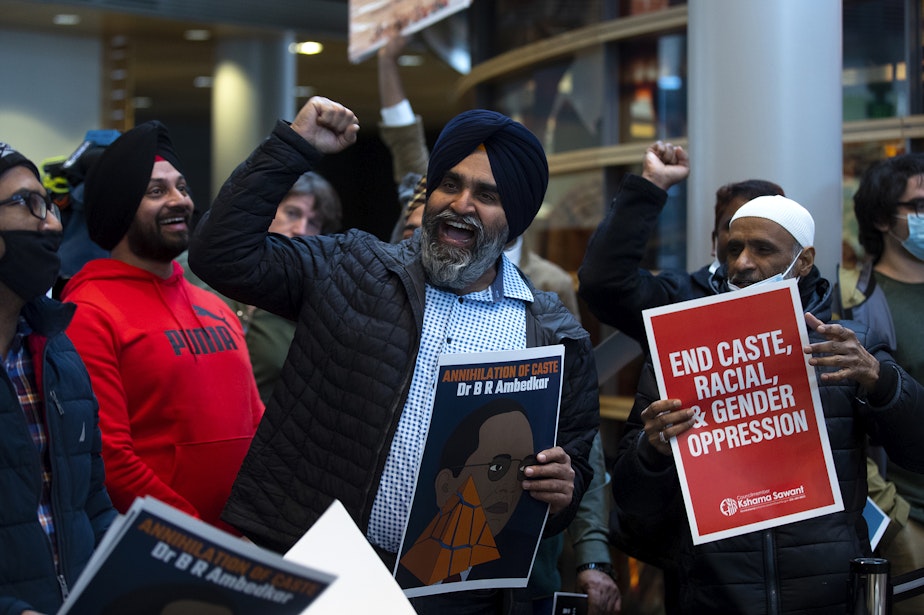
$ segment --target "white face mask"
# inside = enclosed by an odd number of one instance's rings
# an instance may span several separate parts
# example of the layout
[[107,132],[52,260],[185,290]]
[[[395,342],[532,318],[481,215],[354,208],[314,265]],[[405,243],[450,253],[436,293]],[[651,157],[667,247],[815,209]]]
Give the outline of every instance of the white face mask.
[[901,241],[902,246],[917,259],[924,261],[924,217],[916,213],[910,213],[905,216],[899,215],[895,217],[900,218],[904,218],[907,220],[909,235],[906,239]]
[[[790,275],[794,266],[802,254],[801,250],[786,269],[782,272],[754,283],[745,288],[753,288],[757,286],[782,281],[794,276]],[[740,290],[744,287],[739,287],[730,281],[728,283],[729,289],[735,291]]]

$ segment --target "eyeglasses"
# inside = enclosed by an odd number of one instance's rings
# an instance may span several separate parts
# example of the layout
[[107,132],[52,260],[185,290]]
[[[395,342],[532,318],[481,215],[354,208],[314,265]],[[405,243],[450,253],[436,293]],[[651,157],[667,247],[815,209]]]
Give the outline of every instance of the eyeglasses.
[[57,206],[51,202],[49,198],[45,195],[34,191],[27,191],[13,195],[8,199],[0,201],[0,206],[13,205],[27,206],[32,215],[41,220],[45,220],[49,211],[60,220],[60,212]]
[[514,462],[518,462],[517,471],[517,481],[526,480],[525,469],[530,466],[536,464],[537,460],[535,455],[529,455],[522,459],[514,459],[508,454],[501,454],[495,456],[489,463],[470,464],[450,469],[458,471],[464,468],[481,467],[487,467],[487,471],[488,479],[493,482],[502,479],[507,473],[512,466]]
[[902,202],[895,202],[895,206],[896,205],[907,207],[915,210],[918,215],[924,216],[924,198],[916,198],[908,201]]

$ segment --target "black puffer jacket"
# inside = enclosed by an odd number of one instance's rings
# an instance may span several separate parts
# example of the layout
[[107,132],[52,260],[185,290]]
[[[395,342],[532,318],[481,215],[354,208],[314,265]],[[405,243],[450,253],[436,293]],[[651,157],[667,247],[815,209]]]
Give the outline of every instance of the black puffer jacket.
[[663,269],[657,275],[639,267],[647,251],[647,244],[658,224],[659,217],[667,201],[668,193],[651,182],[637,175],[627,174],[624,179],[603,220],[590,238],[579,273],[580,285],[579,294],[586,302],[589,309],[601,322],[615,327],[638,342],[647,351],[647,339],[642,312],[646,309],[717,294],[722,280],[721,276],[713,274],[707,265],[692,273],[676,269]]
[[[385,462],[413,375],[423,319],[425,285],[417,237],[394,246],[361,231],[291,240],[266,231],[287,188],[317,159],[318,153],[282,121],[272,134],[226,182],[210,212],[202,220],[190,247],[190,265],[199,276],[219,292],[297,321],[296,334],[280,378],[222,517],[258,543],[282,552],[298,540],[335,498],[342,502],[360,528],[366,529]],[[565,367],[558,442],[570,454],[576,474],[573,505],[548,520],[546,533],[560,532],[569,523],[592,472],[586,460],[599,419],[596,373],[589,337],[554,295],[534,290],[535,302],[527,308],[527,343],[531,346],[561,343],[565,346]]]
[[[845,511],[697,546],[693,545],[673,458],[653,453],[643,436],[640,413],[652,401],[660,398],[650,362],[645,368],[636,401],[620,444],[612,482],[616,502],[612,528],[615,542],[628,553],[665,568],[668,612],[757,614],[796,613],[845,613],[850,559],[871,554],[862,513],[866,498],[865,441],[868,433],[883,443],[894,460],[915,471],[924,471],[924,421],[920,419],[924,403],[924,389],[893,361],[882,340],[866,339],[866,328],[854,327],[860,340],[881,363],[879,386],[865,398],[855,381],[819,382],[819,391]],[[830,286],[815,270],[799,283],[804,307],[824,322],[830,319]],[[823,340],[816,332],[810,332],[812,344]]]

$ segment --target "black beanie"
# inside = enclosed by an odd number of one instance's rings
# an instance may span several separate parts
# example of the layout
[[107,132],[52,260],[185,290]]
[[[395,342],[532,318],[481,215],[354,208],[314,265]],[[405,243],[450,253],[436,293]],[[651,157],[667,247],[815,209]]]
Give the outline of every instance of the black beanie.
[[155,120],[143,123],[126,132],[109,145],[88,172],[85,182],[84,198],[88,231],[91,239],[105,250],[111,250],[124,237],[132,222],[149,183],[156,156],[160,156],[183,173],[166,128],[161,122]]
[[26,166],[35,176],[41,183],[41,176],[36,166],[32,162],[6,143],[0,142],[0,176],[10,169],[17,166]]
[[541,207],[548,184],[548,165],[545,153],[538,139],[523,125],[500,113],[481,108],[460,113],[446,125],[437,140],[430,155],[427,174],[427,199],[442,180],[446,172],[472,153],[481,144],[485,147],[508,223],[508,241],[517,237],[525,231]]

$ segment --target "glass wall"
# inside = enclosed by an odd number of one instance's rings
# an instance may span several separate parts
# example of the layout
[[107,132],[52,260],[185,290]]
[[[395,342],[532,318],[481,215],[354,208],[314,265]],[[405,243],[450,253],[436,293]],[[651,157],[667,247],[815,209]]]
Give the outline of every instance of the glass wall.
[[591,25],[616,16],[612,11],[614,0],[494,0],[490,22],[496,24],[490,36],[493,56],[570,31]]
[[[630,143],[647,144],[659,139],[666,140],[684,138],[686,131],[686,36],[682,33],[669,33],[590,47],[508,76],[489,85],[488,105],[520,121],[537,135],[550,155]],[[538,242],[545,256],[572,272],[577,270],[589,235],[599,222],[614,186],[631,167],[621,166],[595,170],[593,181],[580,173],[580,180],[570,176],[553,177],[549,191],[548,214],[538,233],[546,237]],[[679,189],[672,197],[646,264],[652,268],[685,267],[685,193]],[[636,171],[640,171],[641,156],[639,152]]]
[[921,136],[909,131],[906,138],[903,121],[924,112],[922,100],[922,18],[924,3],[920,0],[843,0],[844,51],[843,56],[844,122],[849,128],[851,121],[862,128],[869,121],[892,121],[894,137],[874,138],[853,137],[844,143],[843,156],[843,226],[842,267],[853,268],[865,257],[857,238],[857,225],[853,210],[853,197],[863,172],[873,162],[910,151],[920,151]]
[[[685,28],[669,24],[662,29],[571,49],[479,85],[481,101],[522,121],[539,136],[550,156],[584,153],[632,144],[641,146],[658,139],[675,141],[687,137],[687,68]],[[924,115],[922,100],[922,0],[843,0],[843,67],[845,263],[849,265],[857,257],[850,200],[860,173],[874,160],[911,148],[924,136],[924,121],[908,128],[904,120]],[[613,20],[616,16],[653,18],[685,3],[675,0],[595,0],[588,2],[537,0],[499,0],[488,9],[494,28],[483,34],[489,48],[511,55],[524,46],[588,33],[599,35],[601,20]],[[627,162],[552,178],[546,218],[536,227],[536,244],[542,254],[575,273],[585,244],[624,174],[640,168],[637,163]],[[643,264],[651,269],[690,268],[700,263],[685,263],[686,196],[681,186],[671,196]],[[872,121],[889,123],[875,135],[847,138],[848,126]],[[577,197],[572,194],[578,181],[588,182]]]
[[495,85],[491,106],[523,123],[541,140],[548,154],[601,146],[607,143],[603,122],[605,73],[603,46],[596,46],[574,55],[533,67],[529,71],[511,76]]
[[[909,65],[913,77],[920,79],[920,70],[913,69],[920,66],[921,53],[919,35],[915,36],[915,27],[909,27],[909,17],[913,18],[913,4],[904,0],[843,0],[843,61],[844,121],[903,116],[912,113],[912,98],[909,86]],[[920,100],[914,105],[920,113]],[[919,97],[920,88],[916,88]]]

